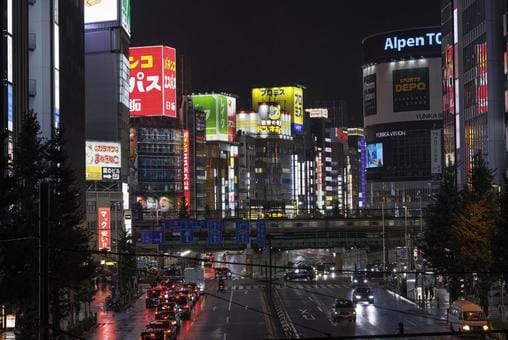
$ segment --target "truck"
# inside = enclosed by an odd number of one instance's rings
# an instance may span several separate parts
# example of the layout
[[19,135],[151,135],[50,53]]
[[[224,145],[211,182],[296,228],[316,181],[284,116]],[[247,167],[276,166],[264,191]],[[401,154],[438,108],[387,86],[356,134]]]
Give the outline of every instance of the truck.
[[200,268],[185,268],[184,271],[184,282],[189,283],[195,283],[198,287],[201,295],[202,293],[203,295],[205,288],[205,283],[203,270]]

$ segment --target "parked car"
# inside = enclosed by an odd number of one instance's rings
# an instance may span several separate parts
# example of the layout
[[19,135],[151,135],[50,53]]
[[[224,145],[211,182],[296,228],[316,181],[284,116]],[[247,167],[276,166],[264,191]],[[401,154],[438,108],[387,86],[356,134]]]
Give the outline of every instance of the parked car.
[[356,322],[356,313],[354,305],[352,301],[347,299],[337,299],[332,306],[331,310],[330,319],[334,322],[341,320],[346,320],[350,322]]

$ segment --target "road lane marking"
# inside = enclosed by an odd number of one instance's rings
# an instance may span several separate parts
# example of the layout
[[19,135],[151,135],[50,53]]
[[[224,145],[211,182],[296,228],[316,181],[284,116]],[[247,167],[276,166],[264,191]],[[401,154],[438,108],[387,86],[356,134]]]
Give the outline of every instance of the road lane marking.
[[223,340],[227,340],[226,339],[227,334],[225,333],[224,332]]
[[233,291],[231,291],[231,293],[229,301],[228,311],[232,310],[231,309],[232,301],[233,294]]
[[313,301],[312,296],[308,296],[308,299],[311,301]]
[[406,322],[413,326],[417,326],[416,323],[413,322],[409,320],[405,320],[405,322]]
[[217,307],[215,305],[214,307],[213,305],[212,310],[215,311]]
[[226,324],[230,323],[229,322],[229,316],[227,316],[226,319]]
[[323,311],[318,305],[317,308],[320,312],[324,312]]

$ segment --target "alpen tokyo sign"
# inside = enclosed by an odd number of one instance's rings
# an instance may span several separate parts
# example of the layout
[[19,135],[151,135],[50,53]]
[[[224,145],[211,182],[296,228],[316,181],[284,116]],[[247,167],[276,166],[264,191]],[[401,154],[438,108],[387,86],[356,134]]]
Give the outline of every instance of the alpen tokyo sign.
[[418,36],[406,38],[402,38],[395,36],[385,38],[384,49],[386,51],[391,50],[395,50],[400,51],[407,48],[428,46],[437,45],[441,45],[441,38],[442,34],[439,32],[431,32]]

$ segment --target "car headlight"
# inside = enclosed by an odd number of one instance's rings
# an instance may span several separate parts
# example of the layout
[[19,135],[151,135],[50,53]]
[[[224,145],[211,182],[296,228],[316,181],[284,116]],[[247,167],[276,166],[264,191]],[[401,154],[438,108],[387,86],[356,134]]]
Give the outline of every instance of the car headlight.
[[488,325],[483,325],[483,327],[482,327],[484,331],[487,331],[489,329]]
[[363,279],[365,280],[362,282],[367,283],[368,282],[367,279]]
[[468,325],[464,325],[463,328],[464,331],[469,331],[470,330],[470,326]]
[[361,295],[356,295],[355,298],[357,299],[361,299]]
[[356,283],[359,281],[356,279],[354,279],[353,282]]
[[338,312],[336,311],[333,313],[338,314]]
[[373,295],[369,295],[369,299],[373,299],[375,297]]
[[354,315],[357,313],[354,311],[351,313]]

